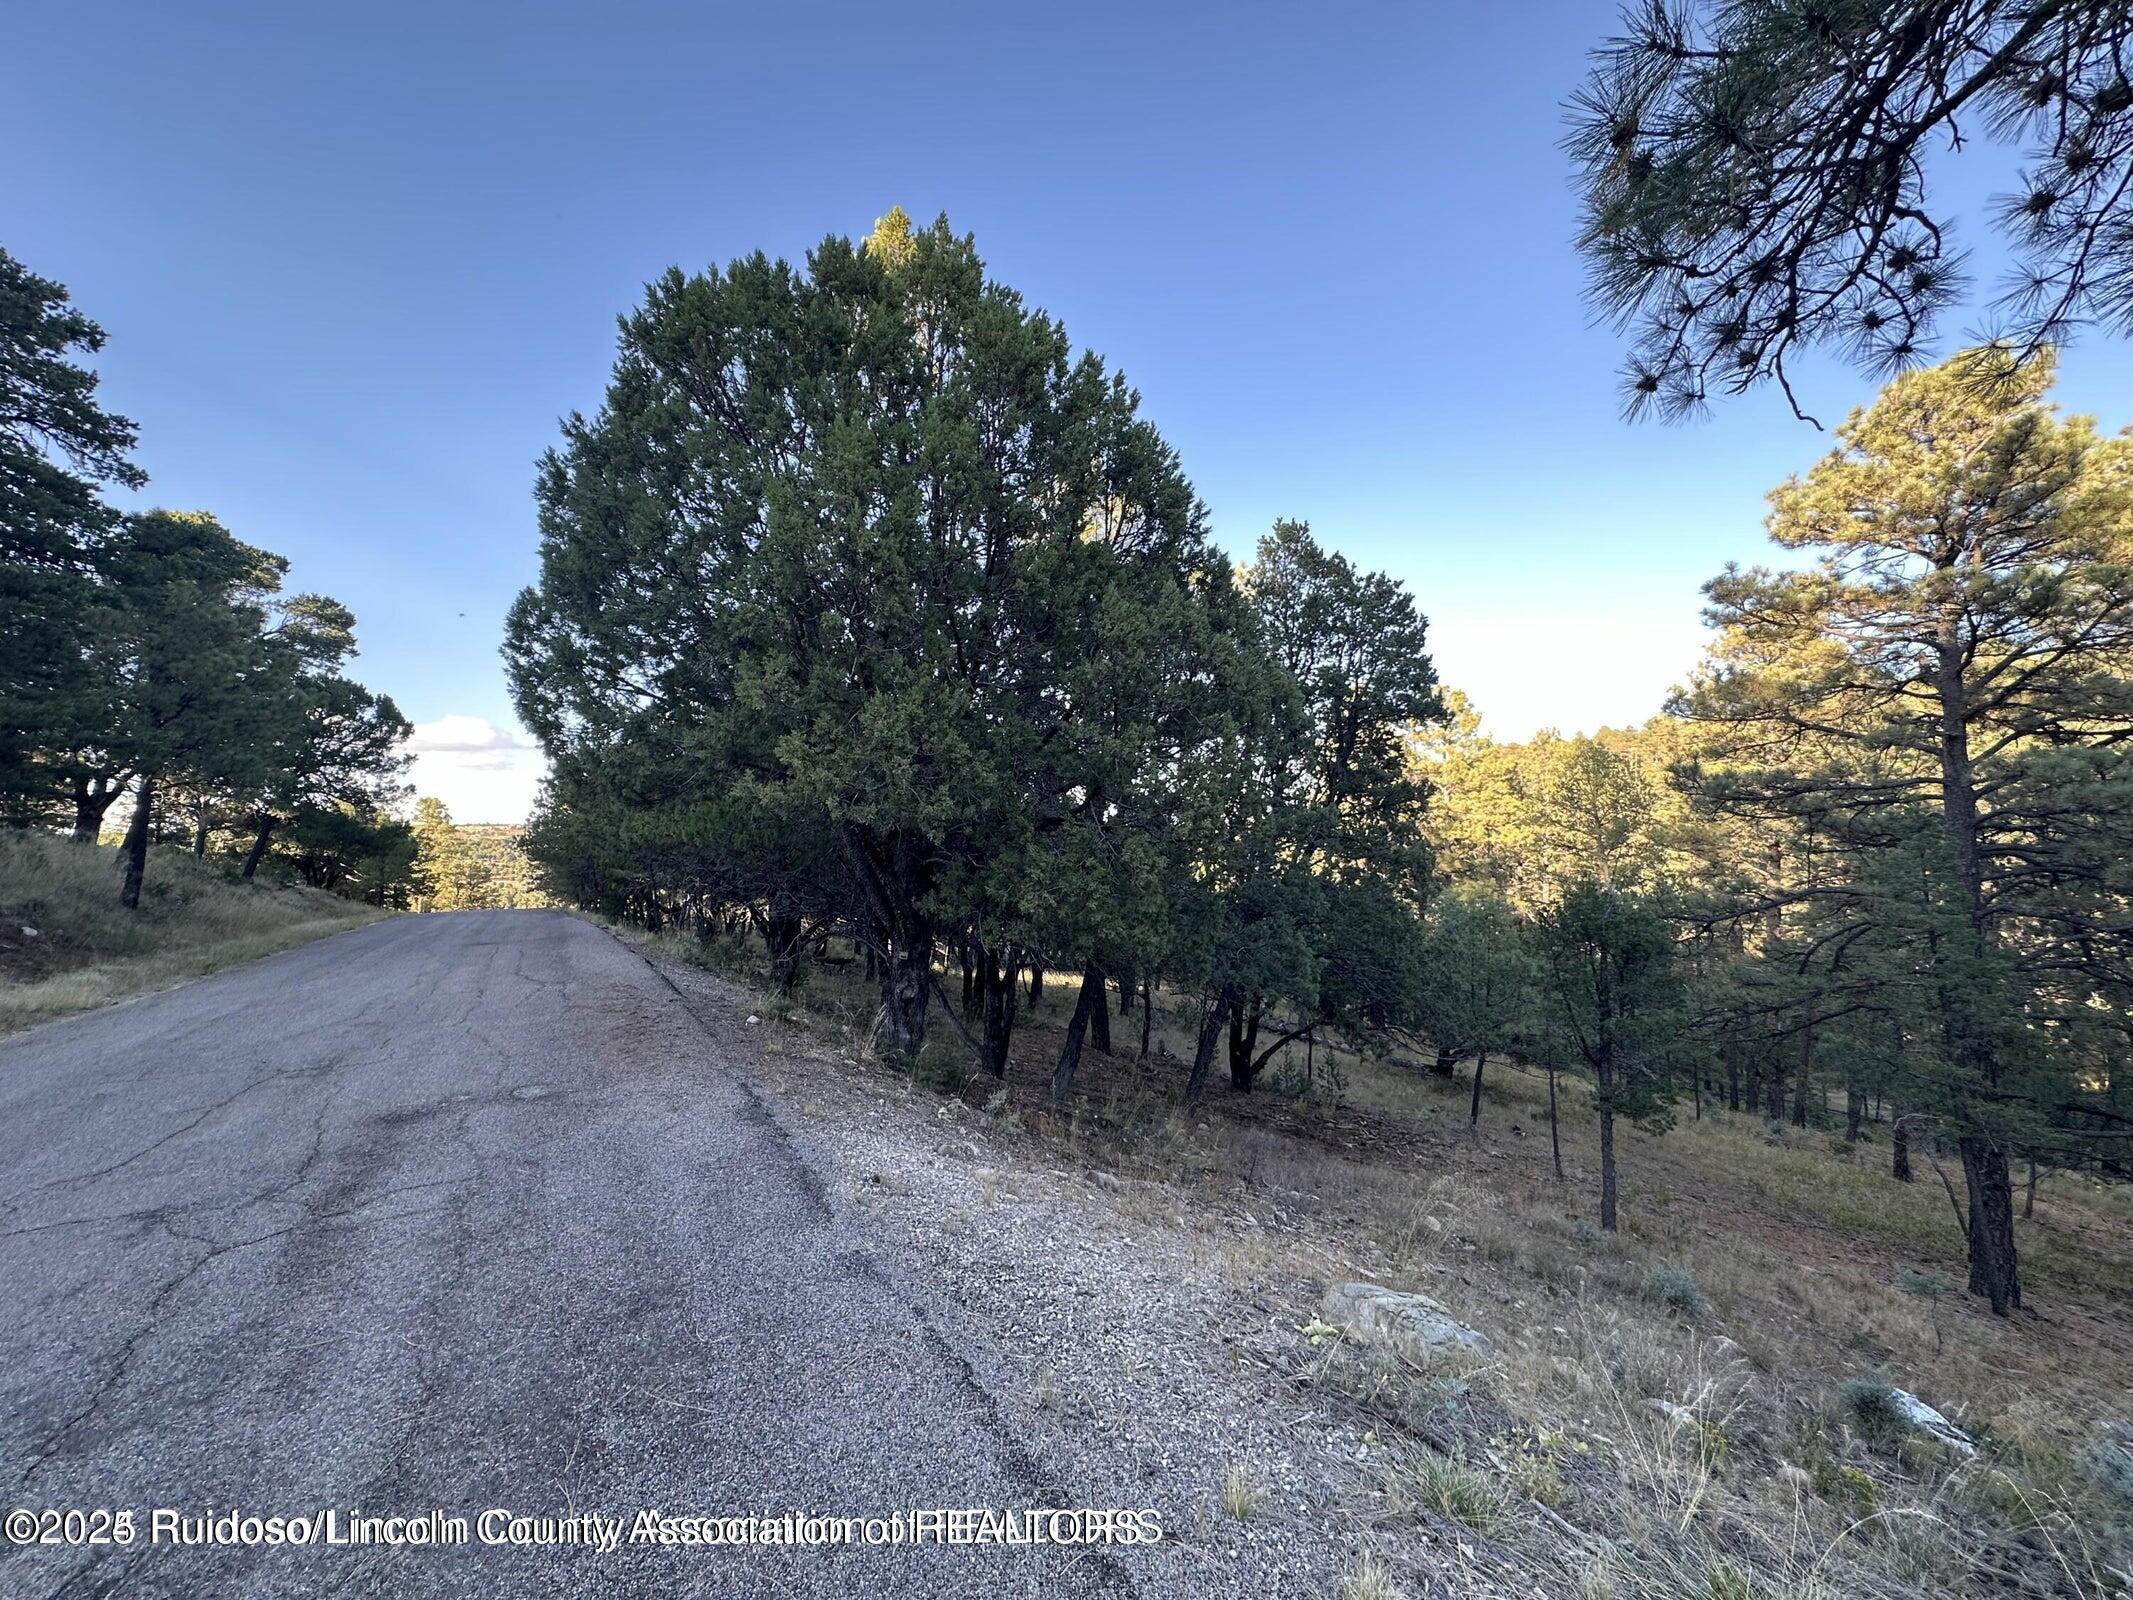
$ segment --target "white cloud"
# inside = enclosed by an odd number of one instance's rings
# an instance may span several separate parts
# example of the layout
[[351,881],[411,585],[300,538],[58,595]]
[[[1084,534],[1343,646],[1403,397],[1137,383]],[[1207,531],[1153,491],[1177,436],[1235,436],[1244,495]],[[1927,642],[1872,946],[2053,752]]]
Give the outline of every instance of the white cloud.
[[481,717],[452,713],[417,726],[405,749],[414,757],[409,776],[417,794],[440,798],[456,822],[511,823],[524,821],[531,809],[539,782],[546,773],[546,761],[538,747],[515,728],[502,727]]

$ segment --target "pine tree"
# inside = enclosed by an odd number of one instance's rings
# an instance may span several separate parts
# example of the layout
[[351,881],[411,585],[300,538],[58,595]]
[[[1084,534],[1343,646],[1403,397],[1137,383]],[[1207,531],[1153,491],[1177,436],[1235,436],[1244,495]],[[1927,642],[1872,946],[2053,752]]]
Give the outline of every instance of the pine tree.
[[2045,402],[2052,362],[1981,350],[1903,378],[1841,428],[1839,449],[1773,494],[1769,530],[1779,545],[1814,557],[1807,570],[1729,570],[1707,587],[1721,643],[1681,707],[1719,742],[1699,778],[1706,797],[1729,810],[1810,825],[1816,848],[1795,861],[1764,903],[1773,911],[1812,907],[1825,921],[1817,941],[1864,941],[1885,992],[1916,1002],[1883,1008],[1904,1037],[1905,1110],[1938,1118],[1959,1143],[1966,1180],[1971,1286],[2001,1315],[2022,1303],[2008,1179],[2017,1152],[2093,1144],[2101,1116],[2078,1068],[2087,1057],[2124,1046],[2115,1021],[2133,994],[2127,862],[2133,859],[2133,684],[2132,443],[2100,439],[2086,418],[2060,419]]

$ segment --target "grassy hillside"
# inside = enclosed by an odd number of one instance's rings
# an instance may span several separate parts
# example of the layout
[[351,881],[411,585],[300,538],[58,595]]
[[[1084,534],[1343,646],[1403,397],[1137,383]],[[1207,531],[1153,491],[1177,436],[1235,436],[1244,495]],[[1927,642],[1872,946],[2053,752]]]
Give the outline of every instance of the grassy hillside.
[[148,876],[138,914],[119,906],[117,851],[102,845],[82,845],[42,833],[0,833],[0,1033],[7,1033],[275,951],[385,915],[371,907],[308,888],[243,882],[224,864],[199,861],[182,852],[158,851]]
[[[1351,1594],[1577,1596],[1581,1600],[1910,1600],[1958,1594],[2097,1597],[2124,1592],[2133,1540],[2133,1485],[2117,1432],[2133,1414],[2133,1238],[2126,1190],[2054,1173],[2018,1222],[2029,1309],[2002,1320],[1965,1292],[1965,1252],[1929,1139],[1918,1141],[1916,1182],[1893,1181],[1885,1123],[1847,1142],[1840,1122],[1803,1129],[1686,1105],[1671,1132],[1622,1131],[1623,1232],[1594,1227],[1597,1142],[1587,1086],[1561,1083],[1564,1179],[1555,1177],[1543,1076],[1491,1063],[1478,1126],[1468,1124],[1471,1063],[1440,1079],[1421,1062],[1299,1046],[1278,1056],[1261,1093],[1234,1095],[1218,1080],[1197,1113],[1181,1113],[1176,1097],[1196,1020],[1187,998],[1159,996],[1151,1061],[1136,1060],[1139,1015],[1114,1023],[1115,1055],[1090,1050],[1064,1112],[1045,1092],[1075,989],[1056,984],[1019,1030],[1006,1084],[975,1073],[944,1025],[916,1068],[925,1083],[976,1108],[1002,1136],[980,1159],[998,1167],[1018,1148],[1042,1170],[1106,1169],[1126,1179],[1141,1222],[1189,1229],[1232,1273],[1248,1320],[1303,1332],[1260,1357],[1319,1425],[1351,1424],[1403,1462],[1391,1483],[1334,1506],[1399,1568],[1416,1534],[1447,1534],[1477,1552],[1475,1570],[1452,1576],[1423,1564]],[[1420,1370],[1311,1334],[1324,1284],[1354,1278],[1434,1295],[1495,1339],[1495,1354],[1473,1367]],[[816,970],[791,1002],[759,993],[758,1013],[829,1041],[824,1067],[864,1067],[875,993],[852,965]],[[1918,1394],[1978,1440],[1975,1456],[1939,1451],[1888,1422],[1887,1384]],[[669,938],[643,941],[761,987],[768,979],[754,945]]]

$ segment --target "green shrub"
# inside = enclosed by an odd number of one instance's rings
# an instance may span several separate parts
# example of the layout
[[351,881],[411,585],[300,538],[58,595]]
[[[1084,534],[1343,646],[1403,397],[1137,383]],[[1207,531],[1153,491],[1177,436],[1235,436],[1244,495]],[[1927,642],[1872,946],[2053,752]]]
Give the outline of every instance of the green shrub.
[[1709,1305],[1691,1273],[1684,1267],[1663,1263],[1654,1263],[1647,1273],[1643,1288],[1645,1298],[1672,1309],[1692,1321],[1700,1320],[1708,1314]]
[[1906,1420],[1896,1403],[1892,1386],[1879,1380],[1855,1379],[1844,1383],[1837,1394],[1840,1412],[1862,1439],[1877,1447],[1890,1448],[1900,1443],[1910,1431]]

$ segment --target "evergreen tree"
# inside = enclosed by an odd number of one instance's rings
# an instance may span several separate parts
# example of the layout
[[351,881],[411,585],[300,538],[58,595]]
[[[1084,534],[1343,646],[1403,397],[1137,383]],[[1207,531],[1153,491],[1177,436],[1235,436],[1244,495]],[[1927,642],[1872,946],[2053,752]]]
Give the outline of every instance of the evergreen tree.
[[1699,774],[1706,797],[1727,809],[1810,824],[1817,849],[1798,858],[1766,903],[1773,910],[1810,905],[1831,922],[1815,938],[1855,940],[1916,1004],[1889,1008],[1888,1027],[1904,1031],[1905,1109],[1940,1119],[1959,1142],[1967,1182],[1971,1287],[2002,1314],[2021,1303],[2008,1179],[2016,1152],[2076,1145],[2103,1115],[2077,1069],[2095,1051],[2123,1044],[2117,1020],[2133,990],[2127,862],[2133,860],[2133,769],[2124,731],[2133,724],[2133,521],[2128,521],[2133,444],[2100,440],[2087,419],[2060,419],[2044,402],[2052,362],[1985,350],[1901,379],[1840,429],[1841,448],[1772,495],[1771,534],[1781,546],[1815,556],[1808,570],[1729,570],[1707,587],[1721,643],[1682,709],[1709,726],[1722,753]]
[[1592,77],[1573,101],[1570,146],[1584,189],[1583,248],[1599,308],[1634,329],[1627,376],[1631,410],[1694,411],[1712,391],[1736,393],[1773,378],[1791,395],[1787,365],[1801,349],[1829,344],[1887,371],[1926,351],[1941,313],[1964,289],[1954,220],[1930,194],[1928,149],[1940,139],[1955,147],[1982,131],[2024,149],[2019,189],[1998,218],[2020,261],[2000,302],[2012,343],[2032,354],[2091,320],[2125,329],[2133,318],[2133,95],[2127,74],[2133,9],[2114,0],[1872,0],[1766,0],[1751,5],[1707,0],[1628,9],[1625,35],[1596,52]]
[[[102,349],[104,331],[73,307],[63,286],[34,274],[0,248],[0,612],[8,621],[0,633],[0,818],[18,824],[48,811],[72,781],[86,796],[91,776],[70,770],[58,755],[79,746],[104,717],[101,686],[84,662],[95,625],[98,563],[117,519],[98,497],[98,480],[138,487],[146,478],[127,458],[136,438],[132,423],[104,410],[95,397],[97,378],[77,359]],[[115,791],[97,790],[97,818]]]
[[603,769],[645,729],[695,762],[715,804],[731,793],[836,848],[856,905],[855,930],[880,958],[883,1042],[901,1056],[922,1043],[940,933],[956,931],[977,884],[1003,906],[1002,938],[1021,923],[1040,839],[1109,819],[1122,797],[1112,775],[1185,740],[1152,730],[1146,709],[1176,703],[1134,685],[1209,676],[1215,609],[1229,577],[1206,543],[1203,510],[1126,385],[983,270],[971,240],[891,214],[866,244],[826,239],[801,270],[757,256],[693,278],[670,271],[623,326],[622,350],[602,413],[572,420],[541,472],[542,580],[513,608],[506,651],[522,716],[561,763]]

